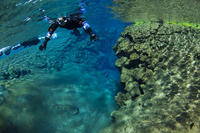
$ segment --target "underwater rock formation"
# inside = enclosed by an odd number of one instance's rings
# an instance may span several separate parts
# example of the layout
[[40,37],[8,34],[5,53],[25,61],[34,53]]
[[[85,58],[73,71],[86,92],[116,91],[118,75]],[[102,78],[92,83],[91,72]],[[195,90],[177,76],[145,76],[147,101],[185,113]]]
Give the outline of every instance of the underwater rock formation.
[[174,21],[178,22],[182,22],[199,23],[200,21],[199,16],[199,12],[200,2],[197,0],[113,0],[114,5],[111,7],[118,17],[122,18],[123,20],[128,22],[141,21],[151,21],[161,19],[170,22],[174,22]]
[[116,66],[120,69],[121,75],[120,79],[122,84],[124,84],[124,92],[119,92],[116,97],[116,100],[120,108],[112,113],[114,120],[113,124],[103,131],[107,133],[181,133],[195,133],[200,132],[200,90],[199,92],[200,84],[200,61],[199,63],[200,55],[200,30],[194,28],[156,22],[128,26],[122,34],[113,48],[119,59],[116,62]]

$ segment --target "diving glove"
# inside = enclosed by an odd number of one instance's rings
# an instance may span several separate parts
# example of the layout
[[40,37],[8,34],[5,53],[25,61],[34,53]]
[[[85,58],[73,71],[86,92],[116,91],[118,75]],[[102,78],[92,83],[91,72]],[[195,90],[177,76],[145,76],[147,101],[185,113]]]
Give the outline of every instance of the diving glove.
[[97,34],[92,33],[94,34],[91,34],[90,39],[90,41],[94,40],[95,41],[98,39],[96,35]]

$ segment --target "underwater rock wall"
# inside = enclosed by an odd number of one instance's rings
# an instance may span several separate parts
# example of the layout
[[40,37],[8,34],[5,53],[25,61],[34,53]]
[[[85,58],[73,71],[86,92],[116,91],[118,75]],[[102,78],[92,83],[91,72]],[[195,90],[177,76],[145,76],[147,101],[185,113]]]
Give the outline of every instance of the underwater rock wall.
[[128,26],[122,34],[113,48],[118,58],[115,65],[121,70],[121,75],[120,79],[122,84],[124,84],[124,91],[117,94],[116,101],[120,107],[120,109],[112,113],[114,123],[103,132],[120,133],[195,133],[200,132],[200,109],[199,111],[200,103],[200,77],[199,79],[200,71],[200,30],[194,28],[175,25],[165,24],[161,22],[152,23]]
[[111,7],[118,17],[122,18],[123,20],[128,22],[143,21],[149,22],[150,21],[154,21],[160,19],[169,22],[183,22],[198,23],[200,22],[199,17],[199,10],[200,4],[198,0],[113,0],[114,5]]

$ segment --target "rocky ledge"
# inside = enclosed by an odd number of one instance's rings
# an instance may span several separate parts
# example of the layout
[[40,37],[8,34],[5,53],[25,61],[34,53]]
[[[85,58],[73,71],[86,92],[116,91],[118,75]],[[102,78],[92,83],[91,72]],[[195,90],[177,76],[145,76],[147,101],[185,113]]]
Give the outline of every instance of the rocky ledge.
[[200,133],[200,51],[200,30],[196,28],[182,26],[162,23],[161,21],[153,23],[128,26],[122,34],[113,48],[118,58],[115,65],[120,69],[121,75],[120,79],[122,84],[124,85],[124,90],[118,93],[115,98],[120,108],[112,113],[113,123],[110,127],[106,128],[104,132],[117,133]]

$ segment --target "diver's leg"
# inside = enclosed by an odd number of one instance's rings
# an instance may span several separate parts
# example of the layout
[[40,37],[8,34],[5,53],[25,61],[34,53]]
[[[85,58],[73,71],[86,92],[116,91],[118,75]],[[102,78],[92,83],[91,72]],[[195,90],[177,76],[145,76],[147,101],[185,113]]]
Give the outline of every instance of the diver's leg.
[[28,46],[37,45],[40,41],[42,38],[39,38],[35,37],[31,39],[18,44],[12,47],[12,50],[16,50],[22,47],[24,47],[24,48]]
[[29,40],[22,42],[21,45],[25,47],[29,46],[36,45],[40,42],[40,39],[36,37],[35,37],[33,38],[32,38]]
[[18,44],[12,47],[12,50],[16,50],[20,48],[21,47],[22,47],[21,43]]

